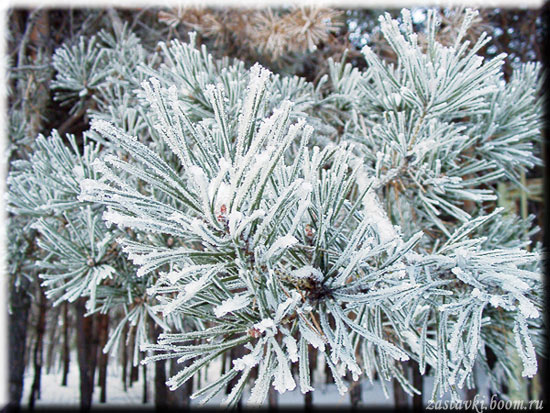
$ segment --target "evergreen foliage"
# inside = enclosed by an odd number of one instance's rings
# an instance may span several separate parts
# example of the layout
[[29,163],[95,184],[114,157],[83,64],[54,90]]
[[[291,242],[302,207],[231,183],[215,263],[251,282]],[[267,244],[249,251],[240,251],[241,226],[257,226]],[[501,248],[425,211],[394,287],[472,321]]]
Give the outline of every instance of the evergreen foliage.
[[[347,392],[349,380],[379,379],[386,393],[386,381],[397,380],[408,394],[417,392],[404,373],[401,361],[416,360],[421,373],[435,375],[434,400],[449,392],[457,400],[460,388],[471,386],[482,368],[495,384],[519,380],[509,353],[517,351],[522,363],[521,377],[533,377],[537,370],[537,354],[542,354],[542,292],[540,247],[529,245],[533,219],[523,220],[498,207],[497,183],[510,181],[521,187],[520,173],[540,164],[535,145],[540,136],[540,66],[526,63],[505,83],[500,70],[506,55],[487,60],[476,53],[491,40],[483,33],[474,45],[463,38],[476,12],[468,10],[453,43],[444,46],[436,40],[438,14],[428,11],[425,40],[420,43],[408,10],[403,10],[401,23],[387,15],[380,18],[380,28],[397,59],[390,64],[365,46],[366,71],[342,62],[329,61],[329,73],[313,84],[299,77],[273,74],[259,65],[214,58],[194,40],[160,43],[155,54],[148,54],[137,36],[126,27],[111,34],[106,31],[59,48],[53,57],[55,98],[69,106],[72,114],[84,109],[94,119],[82,142],[69,135],[38,136],[29,159],[13,161],[8,181],[10,212],[28,218],[39,235],[41,283],[55,304],[87,297],[87,313],[118,311],[124,314],[103,351],[115,351],[126,323],[137,328],[133,364],[140,362],[139,349],[147,354],[144,363],[173,358],[187,366],[169,379],[170,389],[176,389],[221,355],[237,347],[245,350],[217,380],[197,389],[193,395],[206,402],[228,385],[235,382],[224,403],[234,406],[250,383],[250,404],[264,404],[271,386],[281,393],[298,388],[303,394],[313,390],[308,354],[315,348],[329,367],[340,394]],[[156,343],[149,340],[151,324],[164,328]],[[496,354],[497,367],[488,365],[487,352]]]

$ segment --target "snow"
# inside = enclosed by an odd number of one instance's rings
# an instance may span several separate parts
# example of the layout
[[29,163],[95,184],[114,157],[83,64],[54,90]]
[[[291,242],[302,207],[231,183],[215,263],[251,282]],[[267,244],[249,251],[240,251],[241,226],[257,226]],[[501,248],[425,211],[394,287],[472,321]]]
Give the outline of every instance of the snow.
[[480,291],[477,287],[472,290],[472,296],[478,298],[480,298],[482,295],[481,291]]
[[209,271],[196,280],[194,280],[188,283],[183,287],[184,291],[181,291],[177,296],[177,297],[164,306],[162,310],[164,315],[169,314],[182,304],[188,301],[194,297],[211,279],[214,271]]
[[239,371],[243,371],[243,370],[252,368],[258,364],[260,360],[259,360],[257,352],[253,353],[251,353],[247,354],[241,358],[234,360],[233,361],[234,368]]
[[369,221],[377,230],[381,243],[385,243],[393,241],[399,238],[398,234],[394,227],[386,215],[374,193],[368,191],[363,200],[364,212],[365,215]]
[[312,330],[308,328],[304,328],[304,326],[303,325],[301,329],[302,333],[302,337],[310,344],[315,348],[319,349],[322,353],[325,349],[325,344],[322,338],[316,333]]
[[276,328],[275,324],[273,320],[269,318],[265,318],[267,319],[264,319],[258,323],[254,324],[254,328],[255,328],[261,332],[259,333],[263,333],[268,330],[271,335],[274,335],[276,332]]
[[533,377],[537,372],[537,363],[535,350],[533,345],[529,336],[527,325],[524,318],[520,315],[518,315],[514,328],[515,343],[524,368],[522,372],[522,377]]
[[204,286],[210,279],[209,274],[206,274],[206,275],[202,277],[195,281],[193,281],[189,283],[184,287],[185,291],[185,295],[183,299],[184,302],[187,301],[196,295]]
[[249,304],[250,300],[246,295],[238,295],[225,300],[221,304],[214,308],[214,312],[217,318],[223,317],[226,314],[231,312],[236,311],[245,307]]
[[309,265],[302,267],[292,272],[292,276],[296,278],[302,279],[305,278],[310,278],[318,281],[322,281],[323,277],[323,276],[322,272],[318,269],[315,268],[310,265]]
[[[108,366],[107,379],[107,390],[106,395],[107,403],[99,403],[100,388],[96,386],[93,393],[92,406],[102,408],[127,406],[144,407],[152,407],[154,402],[152,372],[151,367],[147,367],[149,394],[148,403],[142,404],[143,386],[143,382],[142,369],[140,368],[139,380],[129,387],[124,391],[121,378],[121,371],[117,368],[113,366]],[[35,407],[39,409],[45,407],[58,406],[75,407],[79,406],[80,400],[80,393],[79,389],[80,383],[76,353],[71,354],[72,363],[70,366],[68,378],[66,387],[60,385],[62,378],[62,372],[54,371],[49,374],[43,374],[41,381],[41,399],[37,400]],[[25,375],[22,402],[22,409],[27,407],[34,372],[29,368]]]
[[[134,409],[154,407],[154,378],[151,365],[147,365],[148,393],[148,403],[142,404],[143,388],[143,379],[141,367],[139,373],[139,379],[124,391],[122,384],[120,369],[113,364],[108,365],[107,382],[107,403],[99,403],[100,387],[94,389],[92,405],[92,409],[129,407]],[[53,371],[49,374],[43,374],[42,378],[41,399],[36,401],[36,408],[55,407],[79,407],[79,377],[76,354],[72,354],[70,359],[76,361],[71,364],[68,377],[68,387],[60,386],[62,375],[60,371]],[[335,384],[325,384],[324,369],[322,362],[314,374],[312,399],[315,406],[337,406],[346,407],[350,405],[349,396],[340,396]],[[394,404],[393,399],[393,386],[388,386],[389,398],[384,397],[380,383],[376,381],[372,383],[362,380],[362,405],[369,407],[387,407],[391,408]],[[278,395],[279,407],[302,407],[304,403],[304,396],[298,388]],[[32,382],[33,372],[30,368],[25,375],[24,388],[22,400],[22,408],[27,408],[30,389]],[[434,381],[432,377],[425,377],[424,382],[425,389],[424,396],[424,405],[428,403]],[[219,377],[219,364],[213,363],[205,376],[207,383]],[[243,398],[243,406],[250,406],[249,400],[251,395],[250,390],[256,384],[252,382],[244,388]],[[204,405],[212,407],[219,406],[225,395],[221,392]],[[192,406],[199,405],[201,397],[190,401]],[[445,394],[444,400],[450,400],[449,394]]]
[[514,294],[514,296],[518,299],[519,303],[519,308],[522,314],[527,318],[538,318],[540,315],[539,311],[536,308],[529,300],[522,295],[520,294]]
[[287,391],[293,391],[296,387],[296,383],[294,379],[288,364],[287,359],[282,350],[276,341],[271,337],[271,343],[273,344],[273,348],[277,356],[278,364],[275,370],[273,385],[276,390],[280,393],[284,393]]
[[276,323],[279,323],[286,314],[292,307],[295,304],[299,301],[301,297],[300,296],[296,291],[292,291],[292,297],[289,298],[283,302],[278,305],[274,319]]
[[223,182],[221,182],[216,189],[211,189],[210,192],[212,193],[209,198],[213,198],[213,193],[217,188],[216,196],[216,200],[214,206],[214,210],[219,213],[223,204],[228,208],[230,204],[233,193],[234,192],[230,185]]
[[271,246],[268,250],[263,257],[265,261],[269,261],[273,255],[277,252],[286,248],[290,247],[299,241],[292,235],[288,234],[288,235],[278,238]]
[[285,344],[288,352],[289,358],[292,362],[297,362],[298,360],[298,350],[296,341],[293,337],[289,336],[284,336],[283,341]]
[[235,234],[237,225],[240,223],[243,218],[243,214],[239,211],[238,210],[234,210],[229,214],[228,218],[229,222],[228,223],[228,227],[230,234],[234,235]]
[[490,304],[494,307],[496,308],[501,307],[504,303],[502,297],[498,295],[492,295],[489,300]]

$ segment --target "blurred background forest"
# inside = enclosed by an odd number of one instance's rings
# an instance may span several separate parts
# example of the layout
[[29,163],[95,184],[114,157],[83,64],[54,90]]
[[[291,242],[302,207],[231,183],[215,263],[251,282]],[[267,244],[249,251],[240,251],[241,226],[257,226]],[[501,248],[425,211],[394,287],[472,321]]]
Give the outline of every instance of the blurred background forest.
[[[8,90],[8,147],[10,160],[27,158],[33,139],[40,133],[47,135],[56,127],[60,134],[71,133],[78,138],[89,126],[88,111],[94,108],[93,78],[89,86],[90,93],[77,95],[78,104],[70,108],[54,98],[50,85],[56,74],[52,64],[52,53],[64,43],[76,44],[81,36],[89,37],[104,29],[117,35],[125,27],[142,39],[143,44],[153,55],[159,41],[188,40],[189,31],[196,31],[198,43],[203,44],[217,57],[239,58],[251,67],[256,61],[276,73],[295,74],[315,83],[328,69],[327,59],[346,60],[361,69],[366,64],[359,50],[366,44],[390,62],[395,57],[378,30],[378,16],[388,10],[287,8],[281,9],[181,8],[167,9],[152,8],[132,9],[41,9],[10,9],[7,16]],[[133,366],[135,329],[130,328],[122,333],[128,338],[114,359],[100,351],[121,314],[97,314],[84,318],[84,304],[79,301],[54,307],[44,294],[36,268],[24,264],[22,257],[36,250],[36,239],[15,239],[8,233],[9,248],[20,252],[9,257],[9,390],[10,402],[14,407],[21,403],[32,408],[41,396],[42,376],[58,372],[61,385],[66,385],[71,368],[91,377],[102,402],[108,401],[107,365],[120,365],[122,386],[125,391],[142,377],[142,402],[153,402],[158,406],[179,406],[188,404],[189,388],[170,393],[164,383],[169,369],[171,373],[178,368],[173,361],[152,366]],[[543,39],[549,28],[545,9],[496,9],[483,9],[467,35],[474,39],[486,30],[494,39],[480,51],[487,59],[504,52],[509,56],[503,69],[506,80],[518,62],[543,61]],[[504,187],[499,189],[505,200],[505,206],[519,212],[524,217],[534,213],[538,218],[538,226],[543,226],[543,173],[539,167],[521,178],[528,191]],[[442,20],[439,42],[449,42],[460,28],[461,9],[441,9]],[[513,397],[536,400],[540,391],[536,382]],[[426,15],[424,8],[413,8],[412,15],[416,29],[422,30]],[[357,404],[360,393],[351,391],[352,403]],[[26,400],[22,400],[23,385],[29,389]],[[399,10],[390,12],[397,19]],[[542,234],[538,232],[536,240],[541,240]]]

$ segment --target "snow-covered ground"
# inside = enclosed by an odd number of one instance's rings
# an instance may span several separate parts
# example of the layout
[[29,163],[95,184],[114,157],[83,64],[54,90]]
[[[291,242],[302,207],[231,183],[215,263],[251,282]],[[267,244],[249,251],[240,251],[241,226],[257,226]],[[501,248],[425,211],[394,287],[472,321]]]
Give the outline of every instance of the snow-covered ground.
[[[53,372],[50,374],[43,374],[41,381],[41,399],[36,401],[36,408],[54,405],[73,406],[79,406],[80,400],[80,381],[77,362],[73,362],[70,367],[67,386],[61,386],[62,376],[61,372]],[[116,369],[108,368],[106,396],[108,401],[105,404],[99,403],[100,388],[96,386],[93,395],[93,406],[116,406],[141,405],[143,384],[142,377],[130,387],[128,387],[127,392],[124,391],[120,374]],[[23,398],[22,403],[23,407],[27,407],[34,372],[30,369],[25,376]],[[152,406],[151,402],[145,406]],[[151,389],[148,396],[152,395]]]
[[[93,396],[93,407],[115,407],[119,406],[146,407],[152,407],[154,402],[153,385],[153,369],[148,367],[148,404],[142,404],[143,388],[143,378],[140,371],[139,380],[125,391],[123,389],[120,371],[116,366],[110,366],[108,370],[107,383],[107,403],[99,403],[100,388],[96,387]],[[58,406],[77,407],[79,403],[79,377],[77,364],[72,363],[68,378],[68,386],[64,387],[60,385],[62,377],[60,371],[42,375],[42,390],[41,399],[36,401],[36,407]],[[316,376],[317,382],[313,396],[313,403],[317,406],[329,405],[334,406],[344,406],[349,405],[349,395],[340,396],[334,384],[318,384],[323,382],[322,373],[317,372]],[[374,406],[393,407],[393,389],[391,383],[386,384],[390,398],[385,398],[380,382],[371,384],[367,381],[363,381],[362,392],[362,398],[364,406]],[[279,395],[279,407],[302,406],[304,402],[304,397],[297,388],[293,391]],[[23,407],[27,406],[33,372],[31,368],[25,377],[23,401]],[[431,394],[433,379],[428,377],[424,381],[425,392],[424,401],[426,404]],[[219,406],[224,396],[223,394],[219,394],[206,405]],[[210,367],[211,380],[214,372],[220,370]],[[191,404],[196,405],[201,400],[193,400]],[[245,406],[248,393],[246,393],[243,401]]]

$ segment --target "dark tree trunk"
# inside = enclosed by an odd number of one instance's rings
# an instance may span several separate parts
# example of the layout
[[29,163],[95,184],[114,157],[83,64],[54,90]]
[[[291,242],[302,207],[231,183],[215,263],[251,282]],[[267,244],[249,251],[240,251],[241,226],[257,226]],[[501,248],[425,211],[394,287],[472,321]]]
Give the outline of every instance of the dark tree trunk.
[[473,401],[475,398],[477,394],[477,390],[475,387],[470,389],[465,389],[465,396],[466,400],[471,401]]
[[415,362],[415,363],[411,364],[413,382],[413,386],[420,391],[420,394],[413,394],[413,409],[416,411],[423,411],[423,395],[424,391],[423,386],[423,377],[420,373],[419,364]]
[[[239,359],[245,354],[245,350],[243,345],[239,345],[234,347],[230,350],[230,354],[229,367],[233,366],[233,360]],[[226,388],[226,394],[230,394],[230,393],[239,380],[239,375],[230,380]],[[236,405],[236,409],[242,409],[242,398],[240,398]]]
[[271,409],[277,409],[278,407],[278,395],[279,393],[275,390],[273,386],[270,386],[268,393],[268,408]]
[[123,328],[122,337],[125,339],[121,340],[122,344],[122,376],[123,390],[127,393],[128,382],[127,378],[128,362],[128,345],[126,341],[128,333],[128,327],[126,323]]
[[[167,377],[166,376],[166,360],[160,360],[154,363],[155,378],[154,381],[154,398],[155,408],[158,410],[168,407],[168,388],[166,384]],[[154,324],[153,320],[149,320],[150,334],[152,342],[156,342],[158,337],[161,332],[161,328]]]
[[223,376],[226,372],[226,366],[227,356],[227,352],[225,352],[222,354],[221,365],[221,369],[220,376]]
[[362,383],[360,379],[357,381],[353,381],[351,374],[347,373],[350,380],[350,401],[352,408],[357,408],[360,404],[362,401]]
[[[133,383],[138,381],[139,379],[139,365],[134,366],[132,363],[131,367],[130,376],[130,382],[132,386],[133,384]],[[133,364],[133,361],[132,362]]]
[[48,336],[48,345],[46,353],[46,373],[50,374],[52,366],[54,365],[54,350],[56,347],[57,342],[58,324],[58,320],[60,311],[60,307],[54,307],[50,313],[50,328]]
[[307,392],[304,396],[304,405],[306,410],[312,409],[313,407],[313,392],[311,391],[309,392]]
[[401,409],[406,410],[408,409],[408,399],[407,395],[401,386],[399,382],[395,379],[393,380],[394,398],[394,409],[401,410]]
[[155,363],[155,407],[158,409],[166,408],[168,405],[167,401],[168,397],[168,388],[166,384],[167,377],[166,376],[166,360],[161,360],[156,362]]
[[329,384],[331,383],[332,373],[328,364],[329,363],[325,363],[324,369],[325,379],[325,384]]
[[43,348],[44,336],[46,325],[46,321],[47,301],[44,292],[40,286],[38,290],[39,298],[39,306],[38,310],[39,312],[36,327],[36,339],[33,353],[34,377],[29,396],[29,409],[33,411],[35,404],[35,400],[40,398],[41,377],[43,362]]
[[[168,391],[168,404],[170,408],[177,409],[181,408],[186,410],[190,404],[190,397],[193,391],[193,377],[184,384],[177,389],[173,391]],[[186,367],[191,363],[189,362],[178,364],[176,359],[170,359],[170,376],[173,376]]]
[[129,367],[129,377],[127,377],[129,382],[129,387],[132,387],[134,382],[138,380],[138,366],[133,365],[135,347],[136,331],[136,327],[130,327],[129,330],[129,354],[128,353],[129,361],[128,359]]
[[[8,320],[8,342],[9,390],[8,409],[19,409],[22,398],[27,349],[27,333],[31,299],[29,291],[31,283],[22,273],[21,262],[19,262],[10,276],[10,295],[9,300],[10,312]],[[21,35],[18,45],[18,52],[15,57],[17,67],[44,63],[44,56],[50,56],[49,35],[49,14],[48,10],[38,8],[29,12],[26,18],[24,31]],[[44,112],[49,100],[49,83],[52,71],[48,71],[39,79],[22,76],[16,81],[14,91],[15,96],[22,99],[21,109],[26,120],[25,129],[26,136],[34,137],[42,130]],[[23,256],[30,257],[32,253],[36,231],[32,229],[28,235],[26,245],[21,245]],[[26,148],[21,145],[9,154],[10,160],[25,157]],[[17,277],[19,285],[16,285],[15,277]],[[32,91],[29,97],[27,91]],[[33,276],[37,275],[32,273],[27,275]]]
[[[496,355],[493,351],[490,346],[485,345],[485,347],[487,363],[490,369],[493,370],[497,363],[498,359]],[[498,389],[495,389],[491,387],[488,388],[488,392],[489,400],[490,400],[494,399],[498,401],[501,399],[499,393]]]
[[80,373],[80,406],[82,411],[89,411],[91,407],[94,384],[94,379],[97,357],[97,350],[98,344],[94,329],[94,315],[86,317],[84,315],[86,312],[85,305],[86,299],[80,297],[76,303],[76,321],[77,341],[78,357]]
[[25,349],[24,360],[25,366],[25,370],[28,371],[32,368],[32,361],[33,345],[31,345],[35,342],[36,336],[36,331],[32,327],[34,318],[32,302],[29,311],[29,325],[27,326],[29,330],[27,340],[27,345]]
[[478,392],[478,390],[475,378],[476,377],[474,374],[473,379],[473,386],[472,388],[468,388],[465,386],[463,390],[464,398],[465,400],[470,401],[474,401]]
[[68,307],[69,306],[68,302],[64,302],[63,305],[63,365],[62,386],[67,386],[67,382],[70,364],[70,323]]
[[109,355],[104,353],[103,349],[106,344],[108,340],[109,320],[108,314],[101,314],[97,316],[98,320],[98,334],[99,338],[98,355],[99,366],[98,371],[98,386],[100,386],[100,403],[106,403],[107,381],[107,371],[108,361]]
[[22,277],[18,289],[14,285],[10,285],[10,312],[8,320],[9,332],[8,336],[9,350],[8,360],[9,366],[9,400],[8,409],[17,410],[20,405],[23,389],[25,365],[25,353],[26,345],[28,316],[31,303],[31,299],[28,290],[30,286],[29,279]]
[[[539,373],[535,377],[536,381],[537,387],[536,392],[535,389],[532,389],[532,395],[533,397],[529,400],[539,400],[546,406],[548,403],[548,393],[544,389],[544,384],[548,378],[548,358],[543,358],[537,354],[537,365],[541,366]],[[547,4],[545,7],[546,11],[545,10],[546,17],[550,11],[550,5]]]
[[[314,372],[317,366],[317,357],[318,353],[317,349],[311,348],[313,347],[308,347],[309,351],[308,352],[308,358],[310,371],[311,385],[313,388],[314,380]],[[313,409],[313,392],[311,391],[304,394],[304,401],[305,409]]]
[[143,365],[143,370],[142,368],[143,374],[143,388],[142,403],[145,404],[148,402],[148,398],[147,373],[147,366],[145,365]]

